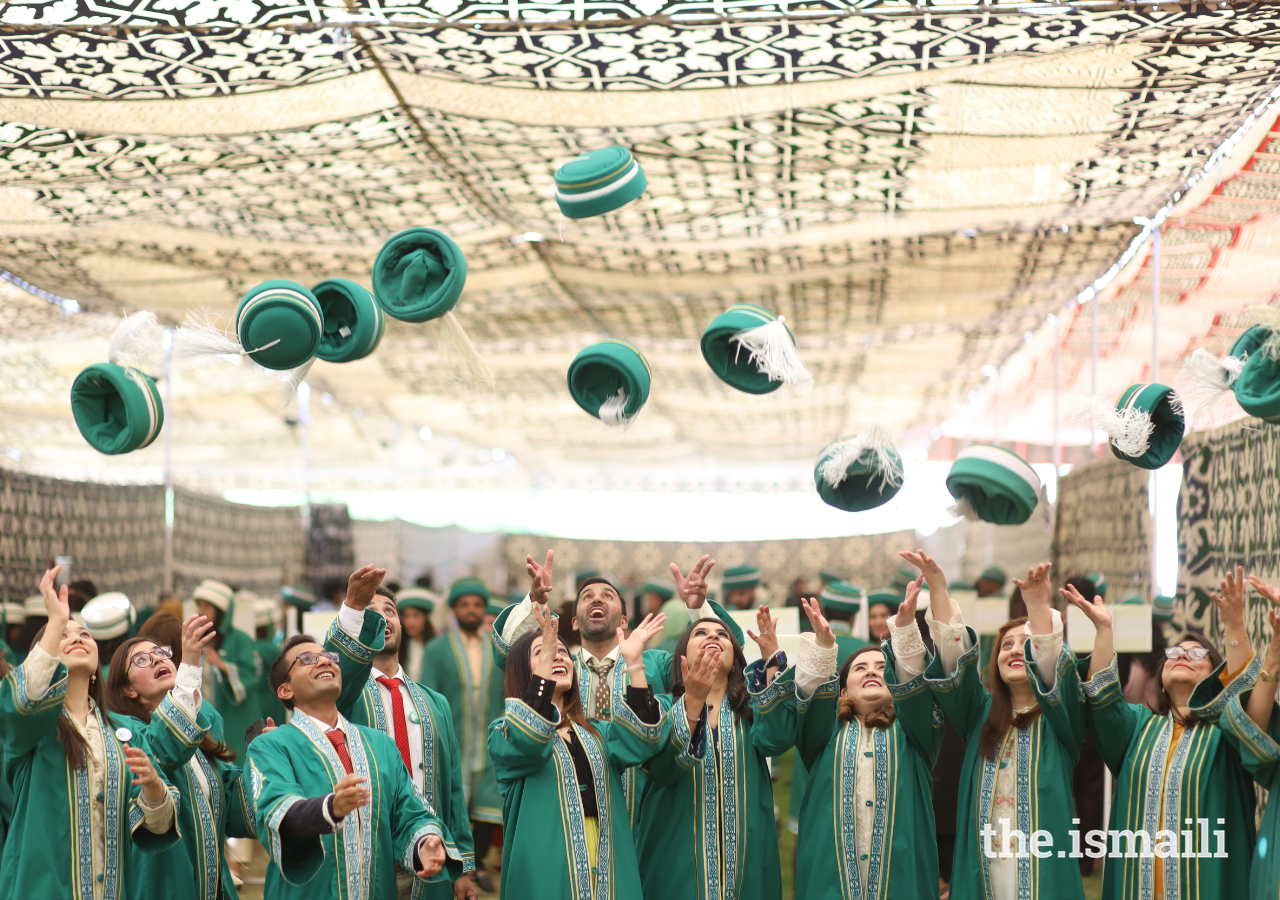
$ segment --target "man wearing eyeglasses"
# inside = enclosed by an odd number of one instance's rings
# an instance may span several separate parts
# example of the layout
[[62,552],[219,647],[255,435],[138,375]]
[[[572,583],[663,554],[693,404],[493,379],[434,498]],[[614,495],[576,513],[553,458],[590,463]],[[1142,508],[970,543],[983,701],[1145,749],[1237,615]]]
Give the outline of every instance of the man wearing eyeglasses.
[[257,737],[249,747],[247,765],[260,838],[270,857],[264,892],[264,900],[396,900],[396,862],[425,882],[457,879],[462,873],[463,863],[447,829],[415,789],[394,740],[382,732],[350,723],[337,710],[342,681],[336,653],[327,650],[307,634],[289,638],[270,672],[270,683],[280,701],[295,713],[288,724]]

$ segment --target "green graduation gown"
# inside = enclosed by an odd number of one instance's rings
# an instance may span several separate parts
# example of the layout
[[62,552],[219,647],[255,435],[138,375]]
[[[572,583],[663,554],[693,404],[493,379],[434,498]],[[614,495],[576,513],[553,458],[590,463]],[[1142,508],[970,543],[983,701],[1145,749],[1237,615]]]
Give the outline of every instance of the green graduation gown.
[[[422,793],[426,802],[446,826],[458,850],[465,872],[474,870],[473,838],[463,789],[461,754],[454,730],[452,713],[448,701],[438,692],[409,680],[405,682],[413,705],[406,709],[406,717],[418,716],[422,734]],[[356,724],[376,729],[394,739],[393,728],[380,697],[380,687],[373,674],[373,660],[383,650],[385,639],[385,620],[378,612],[366,608],[360,634],[354,639],[334,621],[325,639],[325,648],[338,653],[343,686],[338,705],[340,713]],[[449,900],[453,897],[452,886],[446,882],[429,883],[415,880],[413,900]]]
[[[670,651],[662,649],[652,649],[642,652],[647,682],[656,695],[668,693],[673,676],[673,658]],[[640,799],[643,795],[645,775],[639,766],[627,768],[622,777],[627,811],[632,828],[637,827]],[[601,676],[595,673],[587,663],[587,654],[580,648],[573,653],[579,685],[579,692],[584,702],[584,708],[594,715],[597,711],[592,709],[588,698],[593,698]],[[493,629],[493,650],[496,664],[504,673],[510,645],[502,636],[509,617],[518,604],[505,608],[495,622]],[[625,662],[619,657],[608,674],[611,681],[611,709],[625,702],[626,690],[631,685]],[[741,646],[744,637],[738,624],[714,601],[707,601],[715,615],[728,627]]]
[[378,731],[347,722],[347,746],[354,774],[367,778],[372,795],[368,804],[348,816],[360,816],[360,828],[345,826],[338,832],[313,837],[284,839],[278,830],[285,813],[298,801],[330,794],[347,772],[328,738],[306,716],[294,715],[290,723],[253,740],[246,763],[256,810],[258,835],[269,856],[264,895],[267,900],[397,900],[395,863],[412,872],[412,854],[419,840],[432,833],[442,838],[448,854],[447,865],[430,881],[453,881],[462,874],[462,860],[446,829],[413,785],[394,741]]
[[[504,708],[503,674],[494,664],[491,634],[481,633],[480,673],[472,672],[462,639],[455,629],[431,640],[425,648],[422,669],[422,684],[444,696],[449,701],[454,731],[461,744],[463,786],[470,819],[495,824],[502,824],[501,797],[486,746],[486,735],[489,724],[502,717]],[[474,703],[477,685],[480,702]]]
[[[1192,698],[1191,711],[1222,730],[1237,748],[1241,755],[1244,767],[1260,786],[1268,791],[1268,801],[1257,836],[1249,878],[1248,900],[1273,900],[1280,895],[1280,796],[1276,793],[1280,788],[1280,716],[1273,705],[1267,729],[1263,732],[1244,711],[1250,691],[1228,696],[1224,704],[1217,701],[1222,689],[1220,680],[1210,678],[1200,684]],[[1214,821],[1212,829],[1223,828]]]
[[[240,760],[244,758],[246,747],[244,735],[246,730],[261,717],[259,687],[262,663],[255,649],[253,639],[243,632],[230,628],[224,635],[218,654],[227,665],[228,672],[225,676],[220,669],[207,663],[203,664],[203,690],[224,720],[225,742]],[[223,613],[223,620],[229,623],[231,612]]]
[[[1156,859],[1151,853],[1160,842],[1158,832],[1191,830],[1196,852],[1214,853],[1218,846],[1203,847],[1210,831],[1225,830],[1225,857],[1204,856],[1161,859],[1166,900],[1221,900],[1238,895],[1247,886],[1255,835],[1253,786],[1231,733],[1202,722],[1184,729],[1176,746],[1170,747],[1174,722],[1171,715],[1158,716],[1145,706],[1125,703],[1115,658],[1110,666],[1082,685],[1089,704],[1091,732],[1101,755],[1117,781],[1109,826],[1113,830],[1145,830],[1153,843],[1146,856],[1115,856],[1109,841],[1103,900],[1148,900],[1153,899]],[[1225,688],[1221,682],[1222,665],[1198,687],[1192,703],[1202,701],[1203,718],[1218,719],[1231,699],[1251,687],[1261,666],[1257,655]],[[1185,837],[1177,837],[1176,852],[1185,852]],[[1180,825],[1160,824],[1162,801],[1165,824],[1176,820]],[[1208,820],[1203,831],[1198,819]],[[1121,850],[1131,849],[1127,838]]]
[[507,698],[504,717],[491,724],[487,740],[504,800],[502,897],[541,900],[641,900],[641,879],[619,774],[656,754],[663,725],[642,723],[624,702],[615,710],[611,721],[592,721],[599,736],[575,724],[574,731],[590,762],[597,804],[598,845],[594,870],[584,836],[583,809],[575,766],[568,747],[555,731],[561,720],[547,721],[521,699]]
[[723,702],[717,713],[717,727],[710,730],[705,710],[693,737],[682,709],[669,713],[673,703],[669,696],[658,697],[664,711],[658,754],[645,765],[647,779],[635,836],[645,900],[777,900],[781,895],[781,872],[768,757],[784,752],[794,739],[765,724],[762,718],[794,688],[792,680],[779,678],[765,687],[761,665],[748,666],[753,712],[750,722]]
[[[1052,898],[1056,900],[1082,900],[1084,895],[1078,860],[1071,857],[1074,808],[1072,796],[1073,773],[1084,735],[1086,713],[1074,656],[1065,644],[1058,660],[1053,690],[1047,690],[1034,665],[1030,638],[1024,646],[1027,669],[1042,714],[1028,727],[1014,729],[1016,778],[1015,803],[1017,821],[1009,826],[1029,837],[1036,831],[1048,831],[1052,841],[1050,854],[1040,859],[1029,852],[1015,860],[1018,898]],[[951,896],[955,900],[991,900],[991,868],[1000,863],[985,856],[982,829],[989,822],[995,797],[999,760],[979,756],[980,734],[992,701],[978,671],[979,646],[975,631],[967,627],[972,646],[960,658],[955,672],[947,676],[936,654],[930,661],[924,676],[935,698],[965,740],[966,750],[960,784]]]
[[280,643],[273,639],[263,639],[254,641],[254,648],[261,666],[258,691],[259,697],[259,717],[271,718],[277,726],[287,721],[287,710],[271,688],[268,675],[271,667],[279,655]]
[[[794,834],[798,834],[800,813],[807,786],[809,774],[799,752],[792,761],[792,778],[787,827]],[[869,642],[848,634],[835,633],[837,645],[837,668],[855,651],[869,645]],[[847,623],[836,622],[831,624],[834,632],[836,625],[847,625]],[[811,626],[807,631],[812,632]]]
[[[217,740],[223,740],[222,718],[211,704],[204,700],[194,722],[168,694],[147,723],[133,718],[116,716],[135,733],[146,733],[153,756],[181,797],[177,818],[182,841],[159,854],[135,853],[137,884],[131,893],[134,898],[173,897],[194,900],[236,900],[237,894],[223,850],[227,836],[257,838],[252,815],[240,775],[240,765],[206,757],[197,747],[207,732]],[[211,788],[209,795],[200,788],[197,766]]]
[[[944,731],[944,718],[921,674],[905,684],[895,684],[892,665],[886,667],[886,679],[894,698],[897,717],[890,729],[873,729],[868,750],[863,726],[855,719],[843,724],[837,718],[840,683],[837,675],[817,688],[806,701],[789,692],[776,711],[763,717],[784,731],[790,729],[801,759],[810,765],[810,781],[801,807],[797,859],[796,896],[810,900],[884,900],[889,897],[919,900],[938,897],[938,863],[932,801],[932,772]],[[864,816],[872,816],[869,860],[860,860],[855,823]],[[858,775],[863,766],[874,770],[875,797],[858,797]],[[794,667],[778,678],[794,679]],[[859,863],[865,864],[868,871],[864,880]]]
[[[134,856],[125,847],[126,841],[147,852],[159,852],[179,842],[179,818],[165,834],[154,834],[143,828],[143,813],[139,805],[141,793],[126,765],[124,747],[115,730],[123,726],[95,707],[91,713],[99,719],[103,739],[105,784],[102,792],[93,797],[87,768],[71,769],[56,731],[67,688],[67,669],[59,663],[44,697],[32,703],[26,695],[26,667],[15,668],[0,683],[0,742],[4,749],[4,777],[13,798],[12,824],[4,848],[4,866],[0,868],[0,899],[5,900],[93,900],[96,880],[101,878],[103,900],[119,900],[127,896]],[[94,872],[90,817],[95,802],[103,807],[106,856],[102,872]],[[146,733],[133,732],[128,744],[150,752]],[[168,786],[176,804],[181,804],[176,789]]]

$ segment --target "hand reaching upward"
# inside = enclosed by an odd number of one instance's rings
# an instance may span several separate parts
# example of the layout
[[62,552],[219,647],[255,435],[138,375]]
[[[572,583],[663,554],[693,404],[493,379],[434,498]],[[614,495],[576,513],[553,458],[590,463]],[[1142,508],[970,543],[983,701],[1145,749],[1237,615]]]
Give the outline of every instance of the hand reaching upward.
[[709,555],[704,554],[691,570],[688,576],[684,576],[676,563],[671,563],[670,568],[674,577],[679,597],[689,609],[700,609],[706,600],[707,588],[706,578],[716,563]]

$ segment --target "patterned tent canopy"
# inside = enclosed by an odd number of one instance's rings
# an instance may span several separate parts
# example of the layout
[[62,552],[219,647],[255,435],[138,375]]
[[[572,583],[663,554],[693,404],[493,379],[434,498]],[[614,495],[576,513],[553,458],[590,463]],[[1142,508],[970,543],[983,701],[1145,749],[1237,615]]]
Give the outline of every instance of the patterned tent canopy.
[[[1033,404],[1004,399],[1021,440],[1051,440],[1044,394],[1044,322],[1113,265],[1140,230],[1133,220],[1162,205],[1280,81],[1280,12],[1266,3],[1225,8],[1095,4],[958,5],[586,0],[563,2],[282,3],[270,0],[14,0],[0,12],[0,266],[44,293],[76,301],[77,314],[11,287],[0,296],[0,445],[32,468],[111,478],[155,478],[161,445],[107,461],[80,440],[69,413],[68,385],[81,366],[100,360],[119,313],[146,308],[174,326],[194,307],[228,317],[242,293],[261,279],[349,277],[367,284],[375,252],[398,229],[425,224],[447,231],[466,251],[470,276],[456,314],[497,377],[494,394],[459,386],[441,349],[439,325],[393,323],[374,357],[312,369],[311,458],[316,484],[405,484],[530,478],[672,478],[674,473],[749,473],[809,463],[828,440],[880,423],[905,447],[922,447],[992,370],[1019,361]],[[209,483],[296,483],[301,451],[296,406],[281,410],[269,375],[219,361],[175,364],[168,424],[179,476]],[[717,381],[700,357],[696,340],[712,317],[734,302],[756,302],[784,315],[818,384],[813,392],[746,396]],[[577,409],[564,385],[573,353],[604,335],[628,339],[646,352],[655,374],[651,400],[632,429],[613,432]],[[650,189],[635,203],[596,220],[563,220],[552,197],[552,170],[585,149],[626,144],[647,171]],[[1219,234],[1188,247],[1170,289],[1175,304],[1218,246]],[[1107,329],[1142,307],[1140,277],[1107,303]],[[1137,348],[1116,365],[1126,379],[1150,352]],[[1212,329],[1191,318],[1179,355]],[[982,437],[990,415],[948,425]],[[1064,392],[1083,377],[1076,356],[1064,370]],[[1276,209],[1274,194],[1247,209],[1254,215]],[[1069,322],[1063,340],[1078,349],[1078,324]]]

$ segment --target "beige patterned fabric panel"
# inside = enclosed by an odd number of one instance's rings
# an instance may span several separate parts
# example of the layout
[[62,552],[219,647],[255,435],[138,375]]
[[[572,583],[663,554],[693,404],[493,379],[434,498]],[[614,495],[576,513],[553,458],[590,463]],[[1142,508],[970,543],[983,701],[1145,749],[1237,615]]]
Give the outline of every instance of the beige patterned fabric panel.
[[1059,481],[1053,547],[1055,582],[1060,584],[1068,578],[1098,571],[1106,574],[1109,599],[1114,602],[1129,591],[1139,591],[1149,602],[1152,579],[1151,521],[1148,488],[1150,472],[1109,456],[1078,467]]
[[268,596],[274,595],[282,583],[300,583],[305,577],[305,538],[300,510],[296,507],[258,507],[234,503],[176,486],[174,490],[174,590],[183,597],[204,578],[211,578]]

